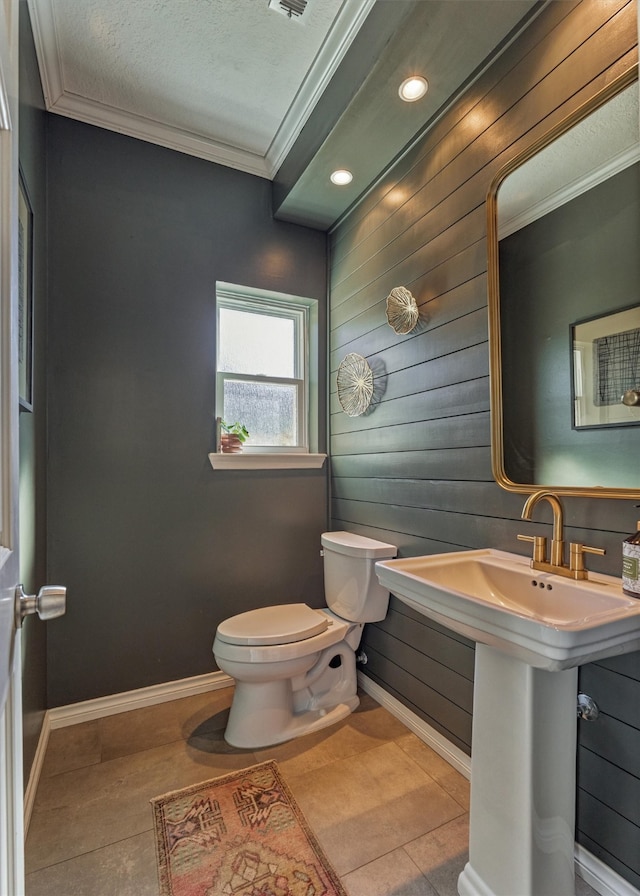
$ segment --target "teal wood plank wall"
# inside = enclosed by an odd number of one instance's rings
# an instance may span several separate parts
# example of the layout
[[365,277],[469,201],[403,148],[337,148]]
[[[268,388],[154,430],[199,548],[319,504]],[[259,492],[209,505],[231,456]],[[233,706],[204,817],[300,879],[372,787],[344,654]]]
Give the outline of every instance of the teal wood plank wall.
[[[493,177],[504,164],[637,61],[637,10],[634,2],[583,2],[550,3],[527,29],[368,192],[331,235],[330,304],[330,401],[332,525],[396,543],[402,556],[488,546],[525,554],[525,547],[515,539],[519,532],[547,532],[550,520],[525,524],[519,519],[524,496],[504,492],[493,480],[490,461],[489,372],[485,198]],[[640,888],[640,653],[623,658],[587,666],[581,671],[581,686],[598,701],[602,715],[599,723],[579,724],[578,840],[635,886]],[[427,621],[393,598],[385,622],[366,627],[363,646],[368,656],[367,674],[459,747],[470,753],[474,645]],[[637,513],[630,502],[573,498],[565,501],[566,539],[604,547],[607,557],[592,559],[591,568],[620,575],[620,541],[632,530]],[[342,414],[336,395],[336,370],[349,351],[366,356],[373,370],[376,393],[371,410],[353,419]],[[393,287],[403,285],[413,292],[421,309],[419,327],[407,336],[397,336],[386,323],[385,298]]]

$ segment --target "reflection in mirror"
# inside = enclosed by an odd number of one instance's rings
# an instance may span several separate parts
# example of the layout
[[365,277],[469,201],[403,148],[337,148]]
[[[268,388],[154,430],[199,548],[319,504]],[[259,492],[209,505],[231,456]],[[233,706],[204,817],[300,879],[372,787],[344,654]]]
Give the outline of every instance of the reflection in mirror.
[[640,402],[640,335],[640,146],[637,73],[634,69],[499,172],[488,195],[489,288],[492,412],[492,462],[497,481],[507,489],[524,492],[543,486],[563,494],[640,498]]

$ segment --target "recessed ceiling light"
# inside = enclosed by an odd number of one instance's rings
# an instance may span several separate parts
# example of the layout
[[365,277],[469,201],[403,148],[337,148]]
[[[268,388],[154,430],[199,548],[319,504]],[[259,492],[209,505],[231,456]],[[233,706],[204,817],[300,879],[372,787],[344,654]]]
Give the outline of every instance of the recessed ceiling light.
[[419,99],[425,95],[428,89],[428,83],[426,79],[420,76],[414,76],[403,81],[399,88],[399,94],[402,100],[406,102],[413,102]]
[[345,185],[349,184],[353,180],[353,176],[351,172],[345,169],[338,169],[333,172],[330,176],[330,180],[337,185]]

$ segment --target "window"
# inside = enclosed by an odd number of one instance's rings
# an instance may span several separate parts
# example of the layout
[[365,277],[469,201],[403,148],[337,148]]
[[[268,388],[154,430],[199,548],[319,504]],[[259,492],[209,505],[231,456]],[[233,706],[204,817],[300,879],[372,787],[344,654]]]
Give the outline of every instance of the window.
[[311,374],[311,367],[317,368],[317,301],[247,288],[224,283],[217,283],[217,356],[216,397],[217,414],[229,423],[239,421],[245,425],[251,435],[244,451],[275,452],[308,452],[316,428],[310,425],[310,410],[317,407],[311,387],[315,379]]

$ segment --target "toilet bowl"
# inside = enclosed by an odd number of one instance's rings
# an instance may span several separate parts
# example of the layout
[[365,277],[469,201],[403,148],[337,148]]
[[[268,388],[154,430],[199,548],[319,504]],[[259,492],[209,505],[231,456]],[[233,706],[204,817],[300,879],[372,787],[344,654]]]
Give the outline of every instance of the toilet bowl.
[[351,713],[358,705],[355,653],[360,642],[365,622],[382,620],[387,612],[389,592],[379,585],[374,570],[376,560],[395,557],[395,546],[350,533],[336,532],[322,535],[327,608],[313,609],[302,603],[261,608],[231,617],[218,626],[212,650],[219,668],[235,680],[235,689],[225,738],[231,746],[246,748],[257,748],[282,742],[334,724]]

